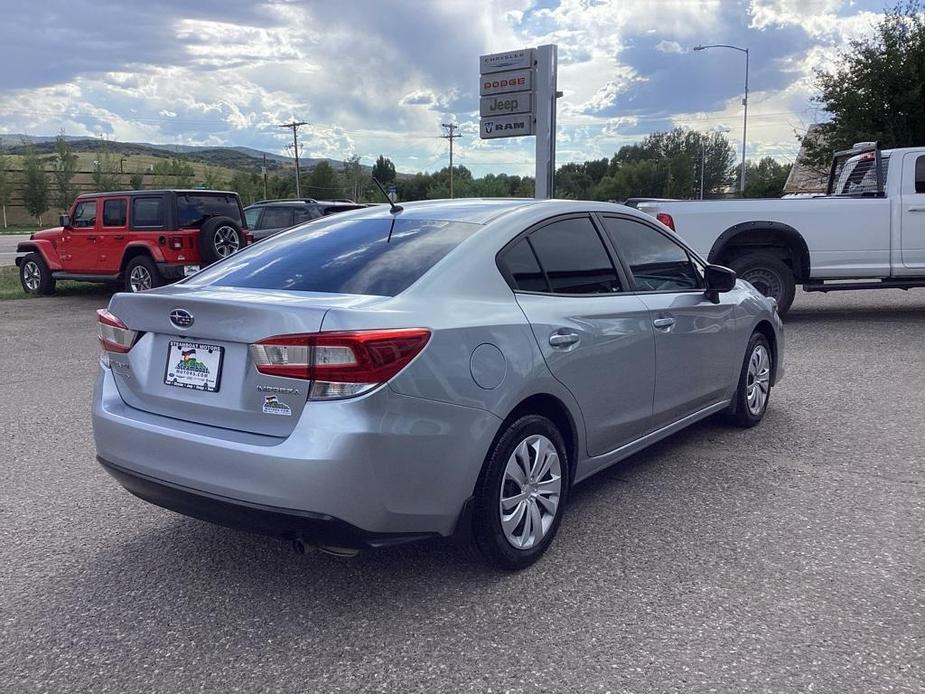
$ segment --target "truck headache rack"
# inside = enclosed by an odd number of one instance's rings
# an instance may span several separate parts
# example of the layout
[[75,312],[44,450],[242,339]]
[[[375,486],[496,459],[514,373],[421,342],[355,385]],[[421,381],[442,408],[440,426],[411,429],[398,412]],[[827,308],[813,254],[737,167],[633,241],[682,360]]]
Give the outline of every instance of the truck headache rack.
[[885,176],[884,165],[886,160],[882,156],[877,142],[864,142],[855,144],[851,149],[834,152],[827,185],[827,195],[832,196],[861,197],[885,197],[884,186]]

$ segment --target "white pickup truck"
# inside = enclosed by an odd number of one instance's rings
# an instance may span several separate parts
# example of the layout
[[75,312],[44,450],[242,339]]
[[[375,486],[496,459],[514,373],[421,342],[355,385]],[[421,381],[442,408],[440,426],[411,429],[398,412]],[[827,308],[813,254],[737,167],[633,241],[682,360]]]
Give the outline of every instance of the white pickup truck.
[[925,287],[925,147],[880,151],[875,143],[859,143],[849,150],[834,154],[826,195],[797,198],[688,201],[640,199],[626,202],[662,221],[712,263],[728,266],[766,295],[776,298],[782,315],[791,307],[797,283],[806,291],[823,291]]

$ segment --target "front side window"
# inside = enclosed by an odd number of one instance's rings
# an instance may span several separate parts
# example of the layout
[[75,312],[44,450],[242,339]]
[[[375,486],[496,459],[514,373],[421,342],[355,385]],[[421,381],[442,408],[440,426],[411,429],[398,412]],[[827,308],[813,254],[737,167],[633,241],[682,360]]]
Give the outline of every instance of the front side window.
[[259,221],[258,230],[268,229],[287,228],[293,225],[293,210],[289,207],[277,206],[279,207],[265,207]]
[[610,293],[621,290],[618,276],[602,241],[589,218],[582,217],[556,221],[531,233],[528,238],[537,258],[549,281],[552,293],[573,294],[585,294]]
[[164,211],[165,211],[163,197],[135,197],[132,202],[132,229],[161,228],[165,226]]
[[219,216],[229,217],[239,224],[243,224],[237,198],[235,195],[183,193],[177,195],[177,211],[179,228],[200,228],[205,221],[212,217]]
[[915,164],[915,193],[920,194],[925,193],[925,155],[917,157]]
[[126,223],[127,205],[126,200],[122,199],[104,200],[103,215],[103,225],[106,227],[124,227]]
[[681,291],[701,288],[700,275],[686,250],[660,232],[645,224],[630,219],[606,217],[604,221],[605,230],[612,244],[627,263],[639,291]]
[[73,217],[71,221],[74,228],[85,228],[94,227],[96,223],[96,218],[97,200],[79,202],[75,209]]
[[293,229],[236,253],[232,259],[214,264],[187,281],[192,286],[217,286],[367,295],[392,296],[402,292],[481,226],[473,223],[410,219],[346,219],[335,215]]

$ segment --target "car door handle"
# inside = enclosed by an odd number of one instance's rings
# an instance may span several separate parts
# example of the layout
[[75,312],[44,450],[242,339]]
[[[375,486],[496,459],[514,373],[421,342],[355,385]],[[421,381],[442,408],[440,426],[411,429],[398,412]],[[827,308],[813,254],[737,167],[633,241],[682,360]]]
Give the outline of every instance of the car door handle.
[[124,240],[124,235],[117,235],[113,237],[115,241],[116,240]]
[[553,333],[549,338],[549,344],[553,347],[567,347],[578,343],[580,339],[579,334],[568,332],[570,333]]
[[97,237],[95,236],[86,236],[87,240],[91,240],[92,241],[96,240]]
[[908,207],[908,212],[925,212],[925,207],[910,207],[909,209]]
[[668,317],[664,317],[662,318],[658,318],[653,320],[653,324],[655,328],[660,329],[668,329],[672,327],[676,322],[674,318]]

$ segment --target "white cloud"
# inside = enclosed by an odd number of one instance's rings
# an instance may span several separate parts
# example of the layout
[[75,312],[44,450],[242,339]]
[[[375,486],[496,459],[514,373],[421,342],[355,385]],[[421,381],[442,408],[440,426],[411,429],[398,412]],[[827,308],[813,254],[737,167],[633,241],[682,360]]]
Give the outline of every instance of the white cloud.
[[680,43],[676,41],[662,40],[655,46],[656,50],[663,53],[676,54],[682,54],[685,52]]

